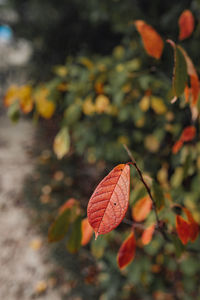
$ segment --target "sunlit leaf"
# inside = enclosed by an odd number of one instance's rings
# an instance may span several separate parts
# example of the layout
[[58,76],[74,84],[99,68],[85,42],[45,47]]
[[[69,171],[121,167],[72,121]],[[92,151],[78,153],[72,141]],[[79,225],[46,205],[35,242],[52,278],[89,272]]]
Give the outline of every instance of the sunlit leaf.
[[120,269],[122,269],[124,268],[133,260],[135,256],[136,246],[136,242],[134,232],[131,232],[131,233],[127,238],[122,244],[118,252],[117,259],[118,265]]
[[159,115],[165,114],[167,112],[167,108],[163,101],[163,99],[155,96],[152,96],[151,99],[151,106],[155,113]]
[[70,237],[67,243],[67,248],[70,253],[76,253],[79,249],[81,245],[82,234],[81,227],[81,216],[79,216],[75,221],[73,224],[73,225]]
[[142,20],[138,20],[134,22],[135,25],[142,38],[143,43],[146,51],[149,55],[157,59],[158,59],[161,57],[163,50],[164,45],[163,42],[162,38],[160,36],[153,27],[147,24],[143,21]]
[[89,242],[91,239],[93,234],[93,230],[88,221],[88,218],[84,218],[82,221],[81,227],[82,229],[82,236],[81,245],[84,246],[89,243]]
[[178,21],[179,25],[179,40],[183,40],[189,37],[192,33],[194,29],[194,19],[193,15],[190,10],[184,10],[180,16]]
[[96,188],[91,197],[89,201],[87,210],[88,220],[95,232],[96,238],[99,234],[103,234],[107,233],[111,231],[119,225],[124,217],[128,208],[130,183],[130,166],[126,164],[120,164],[113,169],[99,184]]
[[4,97],[4,104],[7,108],[8,107],[14,103],[15,101],[19,99],[19,87],[16,85],[11,85],[8,89],[5,96]]
[[153,224],[151,225],[144,230],[141,237],[141,242],[142,240],[143,245],[147,245],[151,242],[155,228],[155,224]]
[[54,141],[53,148],[56,155],[58,159],[62,159],[64,155],[65,155],[69,152],[70,146],[70,137],[69,132],[67,127],[63,127],[58,133],[55,138]]
[[141,222],[145,220],[150,212],[152,208],[152,201],[149,196],[146,196],[137,201],[135,205],[133,206],[132,211],[132,215],[133,219],[137,222]]

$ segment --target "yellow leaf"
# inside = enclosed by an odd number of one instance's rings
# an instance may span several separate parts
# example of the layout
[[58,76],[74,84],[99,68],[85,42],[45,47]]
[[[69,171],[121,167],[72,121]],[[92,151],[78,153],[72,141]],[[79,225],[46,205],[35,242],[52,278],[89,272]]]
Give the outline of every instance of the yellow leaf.
[[34,250],[36,251],[40,249],[42,245],[42,243],[41,239],[37,238],[38,239],[33,239],[30,243],[30,247]]
[[161,115],[161,114],[165,114],[167,112],[167,108],[164,103],[162,98],[156,97],[157,96],[152,96],[151,99],[151,106],[155,113]]
[[148,96],[144,96],[141,100],[139,104],[141,110],[145,112],[149,109],[150,103],[150,97]]
[[69,134],[68,129],[67,127],[63,127],[58,133],[55,138],[54,141],[53,148],[56,155],[58,159],[60,159],[69,152],[70,146],[70,138]]
[[7,91],[7,92],[4,98],[4,104],[7,108],[8,107],[13,104],[17,99],[18,101],[19,95],[18,96],[19,91],[19,87],[15,85],[11,85]]
[[92,99],[91,97],[87,97],[84,101],[83,104],[83,113],[86,115],[92,115],[95,111],[95,106],[93,102],[92,103]]
[[154,135],[147,135],[145,138],[144,144],[145,142],[145,146],[150,152],[154,153],[158,151],[160,145],[158,140],[157,139]]
[[47,283],[44,281],[39,281],[36,286],[35,289],[35,291],[39,294],[41,294],[45,292],[47,288]]
[[20,106],[22,110],[24,113],[28,113],[32,111],[33,107],[32,89],[33,88],[29,85],[24,85],[19,88],[19,93],[18,91],[19,96]]
[[65,77],[67,75],[68,71],[66,67],[61,65],[60,66],[56,66],[54,69],[55,74],[61,77]]
[[48,94],[49,92],[47,88],[43,87],[42,87],[35,93],[35,97],[36,105],[37,110],[42,117],[46,119],[50,119],[54,113],[55,111],[55,104],[51,101],[47,99]]
[[101,95],[97,96],[95,103],[95,111],[100,114],[107,111],[109,107],[110,101],[108,97],[104,95]]

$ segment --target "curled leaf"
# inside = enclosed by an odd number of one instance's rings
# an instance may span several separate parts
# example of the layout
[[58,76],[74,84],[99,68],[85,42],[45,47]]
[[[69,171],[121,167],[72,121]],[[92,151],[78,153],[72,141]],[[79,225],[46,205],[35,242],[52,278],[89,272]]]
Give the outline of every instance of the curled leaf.
[[132,211],[132,215],[133,219],[137,222],[141,222],[144,221],[150,212],[152,208],[152,201],[149,196],[146,196],[137,201],[135,205],[133,206]]
[[184,10],[180,16],[178,21],[179,25],[179,40],[183,40],[187,38],[191,35],[194,30],[194,19],[193,15],[190,10]]
[[87,210],[88,220],[95,232],[96,238],[100,234],[105,234],[109,232],[119,225],[124,217],[128,208],[129,195],[130,185],[130,166],[127,164],[120,164],[113,169],[99,184],[96,188],[91,197],[88,204]]
[[142,20],[138,20],[134,22],[135,25],[142,38],[143,43],[146,51],[149,55],[157,59],[158,59],[161,57],[163,50],[164,45],[163,41],[161,37],[153,27],[147,24],[143,21]]
[[135,256],[136,246],[136,242],[134,232],[131,232],[131,233],[127,238],[122,244],[120,248],[117,256],[117,260],[119,268],[122,269],[126,267],[134,258]]

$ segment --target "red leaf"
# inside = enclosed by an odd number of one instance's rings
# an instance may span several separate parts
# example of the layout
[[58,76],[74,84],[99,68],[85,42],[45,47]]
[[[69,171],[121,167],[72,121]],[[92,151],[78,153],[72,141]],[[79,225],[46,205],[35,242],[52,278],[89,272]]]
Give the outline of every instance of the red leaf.
[[144,196],[146,197],[142,198],[136,202],[132,209],[132,216],[135,221],[138,222],[144,221],[150,212],[152,207],[152,201],[149,196]]
[[176,228],[178,235],[180,239],[184,245],[187,244],[190,238],[190,224],[181,217],[182,216],[177,215],[176,218]]
[[180,30],[179,36],[179,40],[183,40],[187,38],[191,35],[194,30],[194,19],[193,15],[190,10],[184,10],[182,14],[180,15],[178,23],[179,23],[179,32]]
[[113,169],[99,184],[96,188],[91,197],[89,201],[87,210],[88,220],[93,229],[94,229],[96,238],[97,238],[99,234],[105,234],[111,231],[119,225],[124,217],[128,208],[129,197],[130,187],[130,166],[127,164],[120,164]]
[[183,145],[183,141],[181,139],[179,140],[174,144],[172,149],[172,153],[175,154],[181,149]]
[[93,230],[88,221],[88,218],[84,218],[82,221],[81,226],[82,232],[82,236],[81,245],[84,246],[89,243],[90,239],[92,238]]
[[117,256],[117,260],[119,268],[122,269],[128,265],[134,258],[135,256],[136,246],[136,242],[134,234],[134,232],[132,232],[122,244],[120,248]]
[[141,240],[144,246],[145,245],[146,245],[150,243],[152,239],[155,228],[155,224],[152,224],[152,225],[145,229],[142,234]]
[[193,126],[190,126],[186,127],[183,131],[181,135],[181,138],[180,138],[183,142],[187,142],[193,140],[196,134],[196,128]]
[[189,224],[190,224],[190,239],[193,243],[195,241],[198,236],[199,232],[199,225],[194,219],[191,213],[187,208],[183,208],[184,211],[187,216]]
[[164,47],[163,41],[159,34],[157,33],[153,27],[147,24],[143,21],[142,20],[138,20],[134,22],[135,25],[142,38],[143,43],[146,51],[149,55],[157,59],[159,59],[161,56],[163,51],[163,47]]
[[67,209],[71,208],[76,205],[78,206],[78,201],[76,199],[72,198],[68,199],[59,209],[59,214],[61,214]]

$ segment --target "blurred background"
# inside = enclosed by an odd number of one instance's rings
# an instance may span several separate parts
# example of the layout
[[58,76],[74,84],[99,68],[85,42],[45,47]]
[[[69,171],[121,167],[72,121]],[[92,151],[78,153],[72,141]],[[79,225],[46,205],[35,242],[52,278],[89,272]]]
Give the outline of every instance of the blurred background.
[[[199,207],[200,143],[197,138],[193,144],[186,144],[176,156],[171,150],[184,127],[191,125],[191,112],[183,97],[172,106],[169,100],[173,68],[173,52],[169,45],[165,45],[164,53],[159,61],[147,56],[133,20],[141,19],[152,25],[164,39],[178,40],[178,18],[185,9],[190,9],[195,17],[195,30],[192,36],[182,42],[199,72],[200,0],[165,1],[149,0],[58,0],[0,0],[0,162],[1,166],[0,181],[0,265],[0,298],[9,300],[46,299],[92,300],[143,299],[168,300],[177,299],[200,299],[199,278],[200,274],[199,253],[200,240],[191,245],[192,253],[185,252],[181,244],[175,239],[173,244],[168,244],[158,234],[147,247],[138,246],[135,260],[123,272],[118,269],[116,259],[118,249],[130,230],[128,224],[122,224],[119,228],[95,241],[93,237],[90,243],[72,255],[66,248],[66,240],[50,245],[47,240],[48,228],[56,217],[59,207],[68,199],[73,197],[80,201],[83,217],[86,216],[87,203],[98,182],[116,165],[130,160],[121,144],[126,143],[132,151],[141,169],[159,185],[168,197],[162,200],[165,207],[160,214],[169,226],[175,226],[175,213],[170,209],[170,202],[184,205],[192,211],[196,220],[200,221]],[[36,101],[35,110],[29,109],[24,113],[16,103],[7,109],[4,105],[6,95],[9,100],[17,93],[18,86],[23,87]],[[146,193],[132,170],[130,207]],[[64,125],[66,129],[64,140],[66,155],[55,150],[55,137]],[[6,91],[12,86],[10,94]],[[127,217],[132,218],[129,210]]]

